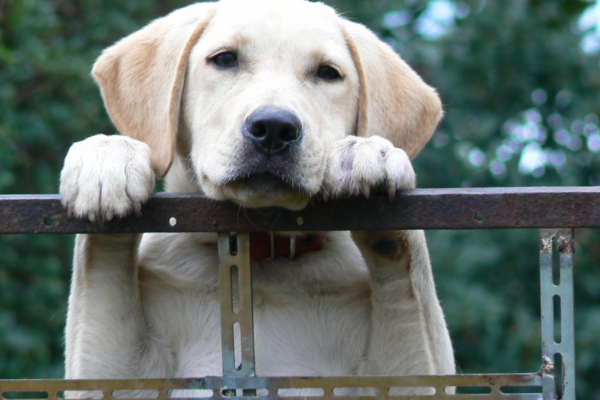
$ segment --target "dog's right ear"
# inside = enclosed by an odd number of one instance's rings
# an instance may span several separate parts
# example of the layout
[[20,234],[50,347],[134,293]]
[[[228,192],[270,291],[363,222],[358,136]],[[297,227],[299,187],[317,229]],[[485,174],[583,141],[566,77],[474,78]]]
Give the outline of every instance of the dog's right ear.
[[359,110],[357,135],[365,137],[379,135],[389,140],[397,147],[404,149],[411,159],[415,157],[431,137],[443,114],[441,102],[435,90],[426,84],[419,75],[386,44],[364,26],[342,19],[342,29],[359,76],[360,87]]
[[190,52],[215,13],[216,7],[213,3],[201,3],[181,9],[154,21],[144,28],[119,41],[112,46],[104,50],[94,65],[92,73],[100,88],[107,111],[120,133],[142,141],[150,146],[152,167],[157,177],[162,178],[168,171],[172,163],[175,150],[182,93]]

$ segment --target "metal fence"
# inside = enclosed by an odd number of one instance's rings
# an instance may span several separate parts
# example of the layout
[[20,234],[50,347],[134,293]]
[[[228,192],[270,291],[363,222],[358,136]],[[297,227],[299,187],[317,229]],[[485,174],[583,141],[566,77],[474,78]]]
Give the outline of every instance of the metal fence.
[[[33,398],[54,400],[71,396],[108,399],[138,397],[157,399],[190,398],[298,398],[297,389],[313,388],[311,398],[330,399],[336,398],[461,399],[575,399],[575,350],[573,316],[573,261],[574,245],[572,228],[600,226],[600,188],[562,187],[551,188],[427,189],[404,193],[391,202],[386,197],[358,198],[310,206],[303,211],[243,209],[232,203],[214,201],[198,195],[156,194],[144,208],[142,217],[133,216],[101,224],[70,219],[56,195],[38,196],[0,196],[0,233],[43,233],[54,234],[77,233],[180,232],[206,231],[219,233],[223,367],[223,377],[199,377],[195,379],[141,380],[0,380],[1,399]],[[255,375],[251,283],[248,231],[312,231],[422,229],[487,229],[491,228],[540,228],[540,251],[542,354],[539,371],[528,374],[377,377],[264,377]],[[239,314],[232,313],[231,265],[237,265],[239,280]],[[241,368],[235,368],[233,324],[239,323],[243,348]],[[410,396],[395,396],[394,389],[399,387],[428,388],[432,395]],[[231,232],[236,232],[238,249],[234,257],[229,250]],[[554,321],[555,307],[560,309],[560,321]],[[561,332],[560,344],[555,341],[555,329]],[[553,266],[554,254],[559,254],[559,265]],[[553,278],[559,270],[560,284],[555,284]]]

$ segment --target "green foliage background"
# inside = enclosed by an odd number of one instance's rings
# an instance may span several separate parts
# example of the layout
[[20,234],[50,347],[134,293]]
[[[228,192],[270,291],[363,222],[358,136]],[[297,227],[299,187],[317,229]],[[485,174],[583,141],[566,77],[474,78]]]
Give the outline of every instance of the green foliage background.
[[[598,130],[600,74],[598,53],[583,53],[580,44],[585,32],[576,23],[591,3],[583,0],[442,0],[456,12],[442,20],[432,12],[441,1],[411,0],[327,0],[350,19],[365,23],[386,40],[442,94],[447,116],[430,144],[414,162],[422,187],[561,185],[598,185],[600,181],[600,135]],[[182,0],[143,0],[132,2],[109,0],[0,0],[0,193],[56,193],[62,162],[70,143],[99,132],[114,133],[88,71],[102,49],[156,17],[189,3]],[[445,231],[427,232],[436,280],[455,346],[460,372],[532,372],[540,367],[538,246],[536,230],[463,232]],[[60,378],[63,374],[63,338],[73,239],[69,236],[3,235],[0,239],[0,378]],[[600,399],[600,323],[599,234],[591,229],[577,231],[576,280],[576,310],[578,398]]]

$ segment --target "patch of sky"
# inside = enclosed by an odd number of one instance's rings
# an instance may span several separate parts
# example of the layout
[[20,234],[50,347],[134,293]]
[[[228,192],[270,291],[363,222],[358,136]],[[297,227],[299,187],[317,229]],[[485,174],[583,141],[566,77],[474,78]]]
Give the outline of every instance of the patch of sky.
[[[415,22],[417,32],[429,40],[437,40],[451,33],[454,27],[456,19],[462,19],[468,17],[471,12],[470,6],[465,2],[456,2],[448,0],[433,0],[428,3],[426,9]],[[576,30],[583,33],[581,45],[584,52],[590,54],[600,52],[600,0],[598,0],[584,12],[578,21]],[[388,12],[383,19],[383,23],[387,28],[394,29],[401,27],[413,22],[413,14],[405,9]],[[535,104],[540,105],[545,103],[547,99],[546,93],[542,90],[533,93],[533,100]],[[476,12],[484,11],[487,1],[484,0],[480,0]],[[407,4],[413,2],[408,0]]]
[[600,0],[591,6],[584,12],[579,20],[578,27],[580,31],[585,33],[582,40],[581,45],[584,52],[590,54],[596,53],[600,51]]
[[455,3],[447,0],[435,0],[430,2],[425,10],[416,22],[417,31],[425,38],[429,40],[436,40],[450,33],[454,27],[455,19],[457,16],[457,7]]

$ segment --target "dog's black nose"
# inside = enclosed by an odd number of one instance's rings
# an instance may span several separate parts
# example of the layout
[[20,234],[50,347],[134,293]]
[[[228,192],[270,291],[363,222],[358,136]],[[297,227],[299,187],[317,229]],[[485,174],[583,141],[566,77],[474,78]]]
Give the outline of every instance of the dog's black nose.
[[247,119],[243,130],[244,135],[251,140],[257,149],[270,155],[284,152],[288,150],[291,144],[298,142],[302,135],[302,124],[299,118],[293,113],[286,110],[274,108],[268,108],[258,111],[250,115]]

